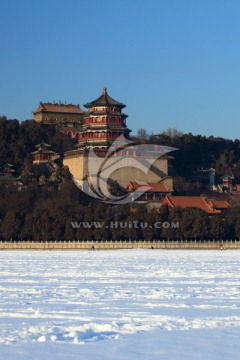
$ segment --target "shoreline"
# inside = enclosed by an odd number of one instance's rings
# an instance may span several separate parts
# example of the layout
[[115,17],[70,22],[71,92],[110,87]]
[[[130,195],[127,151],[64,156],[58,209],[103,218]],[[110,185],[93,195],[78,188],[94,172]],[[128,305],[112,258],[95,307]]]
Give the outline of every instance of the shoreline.
[[105,241],[0,241],[0,250],[4,251],[5,250],[107,250],[130,249],[167,249],[206,250],[206,249],[215,250],[240,249],[240,240],[193,240],[189,241],[179,240],[133,241],[115,241],[107,240]]

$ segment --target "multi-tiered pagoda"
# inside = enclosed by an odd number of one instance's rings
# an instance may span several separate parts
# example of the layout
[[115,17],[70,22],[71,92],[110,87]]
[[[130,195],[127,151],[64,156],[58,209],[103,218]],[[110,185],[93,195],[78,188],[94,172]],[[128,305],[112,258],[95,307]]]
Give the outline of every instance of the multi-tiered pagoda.
[[131,130],[127,129],[126,121],[127,115],[121,112],[126,105],[115,100],[109,96],[107,92],[107,88],[103,88],[102,95],[95,100],[84,105],[85,108],[87,108],[87,112],[84,114],[82,128],[78,133],[79,148],[108,149],[111,145],[113,141],[117,139],[121,135],[128,137]]
[[13,169],[13,165],[9,163],[5,163],[7,164],[2,164],[4,165],[0,166],[0,176],[12,177],[14,172],[16,171]]
[[35,146],[37,150],[33,152],[32,153],[34,160],[33,158],[33,163],[39,164],[42,163],[49,163],[53,162],[54,158],[57,154],[50,150],[48,149],[52,146],[48,144],[46,144],[43,140],[40,144],[36,145]]

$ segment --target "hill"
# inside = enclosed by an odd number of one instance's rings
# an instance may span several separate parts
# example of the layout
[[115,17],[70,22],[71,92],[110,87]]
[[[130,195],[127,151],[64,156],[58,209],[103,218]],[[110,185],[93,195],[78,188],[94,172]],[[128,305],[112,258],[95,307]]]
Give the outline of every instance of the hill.
[[[240,237],[240,215],[238,206],[228,210],[224,216],[210,218],[202,211],[198,209],[175,209],[171,211],[163,207],[160,212],[152,211],[147,213],[145,205],[140,205],[134,213],[128,205],[120,206],[114,208],[110,205],[93,200],[76,187],[68,170],[62,166],[61,162],[40,167],[32,164],[31,152],[35,150],[35,145],[43,140],[52,145],[52,149],[60,154],[72,148],[76,141],[58,132],[54,127],[38,124],[31,120],[20,123],[16,120],[8,120],[4,117],[0,117],[0,163],[12,163],[15,169],[14,178],[0,177],[0,239],[55,240],[67,239],[72,240],[76,239],[83,240],[92,239],[96,240],[107,239],[156,239],[167,238],[200,239],[233,238]],[[173,146],[180,149],[175,155],[173,163],[177,177],[188,178],[197,168],[215,166],[219,176],[226,171],[231,171],[239,178],[240,156],[240,142],[185,134],[173,139],[163,135],[151,140],[161,144]],[[141,227],[112,228],[107,226],[112,221],[121,221],[131,223],[135,221],[148,223],[147,228]],[[154,228],[154,222],[163,222],[161,221],[180,222],[180,228],[174,229]],[[83,222],[99,222],[105,224],[101,227],[72,227],[72,222]]]

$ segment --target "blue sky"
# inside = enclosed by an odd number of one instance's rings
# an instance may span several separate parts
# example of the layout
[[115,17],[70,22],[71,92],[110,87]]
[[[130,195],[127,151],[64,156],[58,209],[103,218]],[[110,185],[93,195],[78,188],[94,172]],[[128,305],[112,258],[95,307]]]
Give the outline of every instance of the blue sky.
[[21,120],[33,117],[31,113],[38,106],[39,102],[64,101],[81,105],[96,98],[101,94],[102,88],[106,86],[111,96],[127,105],[125,112],[129,115],[128,124],[134,133],[139,128],[143,127],[157,134],[171,126],[188,133],[219,136],[234,139],[240,137],[240,2],[236,0],[70,0],[1,0],[0,7],[0,114]]

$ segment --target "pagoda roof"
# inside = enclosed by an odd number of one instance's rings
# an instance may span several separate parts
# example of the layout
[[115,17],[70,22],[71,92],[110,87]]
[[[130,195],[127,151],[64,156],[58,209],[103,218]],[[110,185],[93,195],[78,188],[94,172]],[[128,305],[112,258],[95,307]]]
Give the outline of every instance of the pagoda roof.
[[[99,116],[103,115],[109,117],[119,117],[120,114],[121,118],[125,119],[129,116],[125,114],[120,112],[121,111],[117,112],[116,112],[108,110],[104,111],[104,110],[102,111],[91,111],[89,115],[89,113],[85,113],[85,118],[88,118],[90,116],[95,116],[93,115]],[[119,108],[121,107],[119,106],[118,106]]]
[[40,102],[39,106],[38,106],[37,110],[33,111],[33,115],[34,114],[41,112],[63,113],[82,114],[83,112],[79,105],[68,104],[62,103],[46,103]]
[[103,91],[101,96],[100,96],[95,100],[84,105],[84,107],[89,108],[96,106],[115,106],[121,108],[123,108],[127,106],[115,100],[111,97],[108,95],[107,88],[103,88]]
[[234,176],[227,174],[223,175],[221,178],[222,180],[226,179],[230,179],[230,180],[234,179]]
[[48,148],[52,146],[46,143],[42,140],[42,142],[34,146],[37,148],[45,148],[43,147]]
[[203,168],[196,171],[195,172],[199,173],[203,173],[216,172],[216,169],[215,169],[211,167],[211,168],[208,169],[208,168],[205,169]]
[[5,163],[3,166],[3,168],[7,168],[8,166],[8,168],[11,167],[9,168],[13,167],[13,165],[9,163]]

